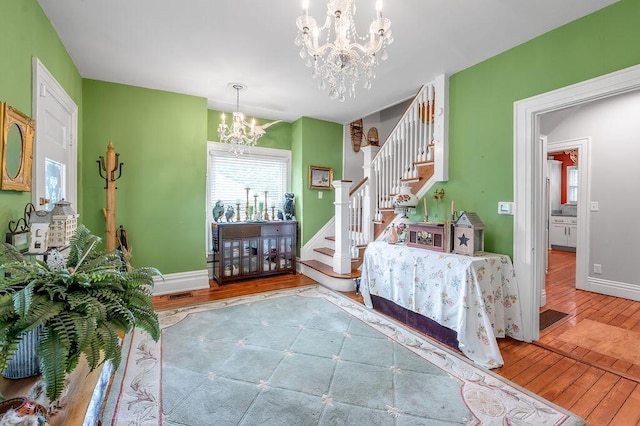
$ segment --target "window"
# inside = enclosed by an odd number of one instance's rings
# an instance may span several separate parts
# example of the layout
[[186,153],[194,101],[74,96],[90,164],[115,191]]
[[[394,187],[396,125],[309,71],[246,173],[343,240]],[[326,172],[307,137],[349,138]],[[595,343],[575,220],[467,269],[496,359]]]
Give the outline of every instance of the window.
[[567,178],[567,204],[577,204],[578,198],[578,168],[575,166],[569,166],[566,168]]
[[[222,143],[209,142],[208,147],[207,211],[207,234],[210,235],[210,225],[213,221],[213,210],[218,200],[223,201],[225,213],[230,206],[235,210],[240,203],[240,215],[241,221],[245,221],[247,217],[247,188],[248,188],[250,212],[256,207],[260,211],[260,206],[266,208],[270,219],[273,212],[281,210],[285,192],[290,190],[291,151],[269,148],[252,147],[250,154],[244,154],[238,157],[228,151],[228,146]],[[211,252],[211,238],[207,237],[208,249]],[[237,210],[232,218],[235,222],[237,215]],[[221,221],[226,222],[224,214]],[[265,191],[267,191],[266,202],[265,206]]]

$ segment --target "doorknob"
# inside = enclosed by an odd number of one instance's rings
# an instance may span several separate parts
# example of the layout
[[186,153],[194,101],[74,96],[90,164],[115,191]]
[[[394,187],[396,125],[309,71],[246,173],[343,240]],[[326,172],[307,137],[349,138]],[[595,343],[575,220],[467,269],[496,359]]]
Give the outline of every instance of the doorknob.
[[41,205],[45,205],[50,203],[50,199],[42,197],[40,197],[39,200],[39,204]]

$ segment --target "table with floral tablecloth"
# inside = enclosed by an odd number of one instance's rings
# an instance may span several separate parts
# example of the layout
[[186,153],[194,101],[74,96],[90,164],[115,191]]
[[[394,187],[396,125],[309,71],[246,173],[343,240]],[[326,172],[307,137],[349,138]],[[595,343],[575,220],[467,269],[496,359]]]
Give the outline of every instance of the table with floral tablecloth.
[[507,255],[487,253],[474,257],[440,252],[400,245],[391,245],[381,241],[369,243],[366,249],[362,269],[361,290],[366,306],[373,307],[370,295],[379,296],[407,309],[425,316],[452,330],[456,331],[460,350],[476,363],[487,368],[494,368],[504,365],[496,338],[508,336],[523,341],[521,328],[522,316],[517,284],[511,259]]

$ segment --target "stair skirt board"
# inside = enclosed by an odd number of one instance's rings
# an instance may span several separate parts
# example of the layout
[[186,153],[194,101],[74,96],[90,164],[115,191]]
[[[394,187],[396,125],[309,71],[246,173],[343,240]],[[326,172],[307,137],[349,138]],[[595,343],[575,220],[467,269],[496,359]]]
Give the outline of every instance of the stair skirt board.
[[320,284],[332,290],[342,292],[350,292],[355,291],[354,278],[337,278],[328,276],[317,270],[300,263],[299,272],[311,278]]

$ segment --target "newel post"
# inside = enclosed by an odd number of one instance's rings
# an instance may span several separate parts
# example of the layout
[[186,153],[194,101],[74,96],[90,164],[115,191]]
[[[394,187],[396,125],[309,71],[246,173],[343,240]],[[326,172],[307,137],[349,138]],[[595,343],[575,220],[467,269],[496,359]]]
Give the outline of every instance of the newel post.
[[376,217],[377,199],[377,182],[375,169],[373,161],[381,148],[380,146],[367,145],[367,146],[361,148],[364,154],[363,164],[364,178],[368,178],[367,189],[364,199],[363,212],[363,230],[364,238],[367,243],[373,241],[374,237],[374,221]]
[[350,239],[349,234],[349,191],[353,181],[340,180],[342,181],[333,181],[332,184],[335,189],[335,252],[333,258],[333,271],[339,274],[349,274],[351,270]]

